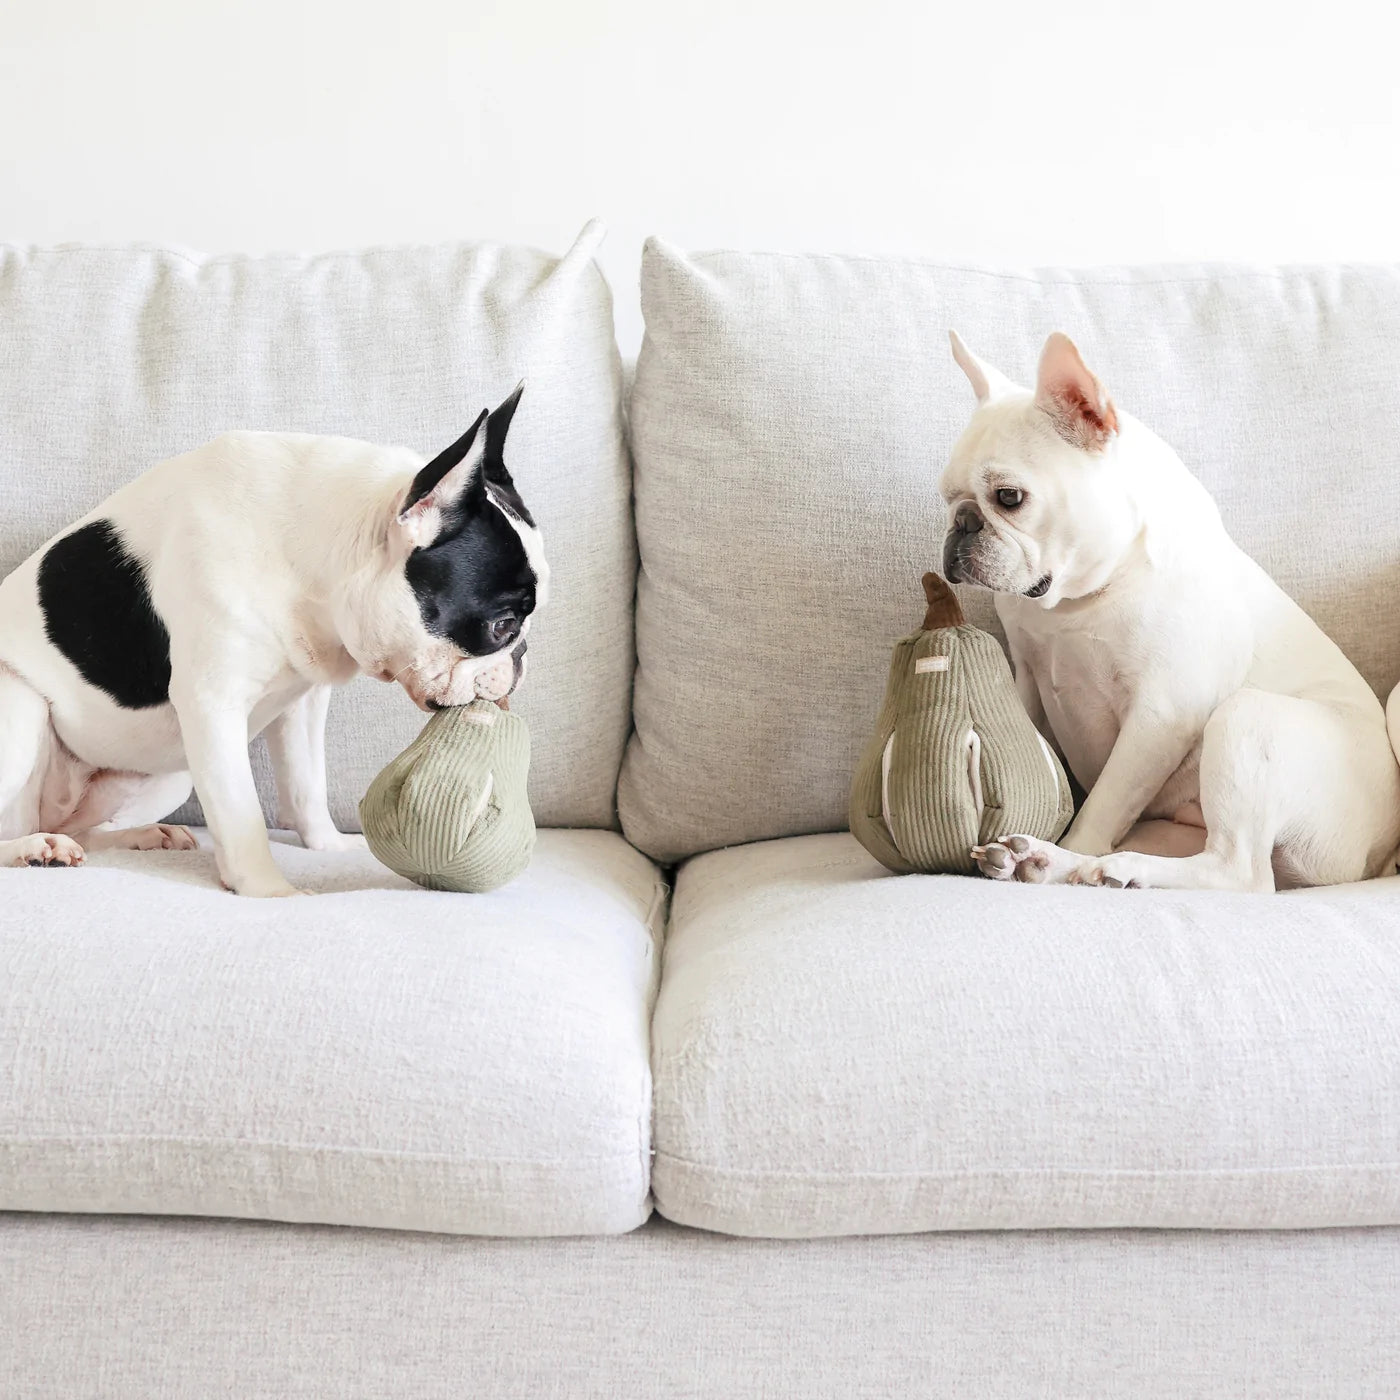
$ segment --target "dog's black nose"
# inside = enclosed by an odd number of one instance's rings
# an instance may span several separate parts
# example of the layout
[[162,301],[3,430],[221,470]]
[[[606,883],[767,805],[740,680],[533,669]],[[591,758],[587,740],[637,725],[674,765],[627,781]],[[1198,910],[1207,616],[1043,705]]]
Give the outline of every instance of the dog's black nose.
[[956,532],[963,535],[977,533],[984,527],[984,519],[976,505],[969,502],[964,502],[958,506],[954,519],[953,527]]
[[951,583],[956,583],[962,581],[958,557],[958,544],[961,537],[950,531],[945,538],[943,557],[943,573],[946,580]]

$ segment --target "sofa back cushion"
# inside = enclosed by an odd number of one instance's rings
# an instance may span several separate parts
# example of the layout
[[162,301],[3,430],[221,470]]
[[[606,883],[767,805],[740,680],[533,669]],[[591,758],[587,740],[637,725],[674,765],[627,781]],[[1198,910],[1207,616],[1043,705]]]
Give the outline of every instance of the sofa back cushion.
[[[665,861],[739,842],[843,828],[852,766],[875,721],[892,644],[921,617],[920,574],[939,564],[944,519],[936,481],[974,400],[948,349],[948,328],[1014,379],[1030,383],[1044,336],[1058,327],[1073,336],[1118,403],[1165,437],[1212,491],[1234,536],[1336,640],[1381,693],[1400,676],[1400,431],[1400,269],[1183,267],[1005,274],[907,261],[721,252],[689,255],[655,239],[646,247],[641,284],[646,325],[632,405],[640,570],[634,724],[618,795],[625,834],[645,851]],[[989,594],[962,590],[970,621],[994,627]]]
[[[6,573],[56,532],[150,465],[236,427],[349,435],[435,454],[524,376],[528,385],[510,437],[510,468],[543,532],[553,572],[552,597],[531,632],[531,672],[517,702],[534,735],[531,797],[541,825],[615,825],[615,783],[629,724],[635,548],[610,293],[592,257],[603,231],[591,224],[564,258],[493,244],[436,246],[317,256],[205,257],[163,249],[0,248],[0,479],[8,503],[0,522],[0,574]],[[333,701],[328,747],[333,813],[344,828],[357,827],[357,803],[375,772],[414,737],[424,719],[399,688],[359,679]],[[260,786],[271,797],[266,762],[259,756]]]

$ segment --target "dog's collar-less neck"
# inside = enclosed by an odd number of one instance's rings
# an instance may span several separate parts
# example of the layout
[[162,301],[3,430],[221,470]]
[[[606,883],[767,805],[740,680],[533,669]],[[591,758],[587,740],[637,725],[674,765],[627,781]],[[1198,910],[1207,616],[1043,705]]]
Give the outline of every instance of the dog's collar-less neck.
[[320,522],[324,536],[321,550],[306,550],[301,554],[303,593],[300,609],[300,631],[315,641],[318,650],[341,649],[361,664],[362,660],[344,636],[338,619],[346,591],[346,580],[382,571],[395,549],[393,525],[412,476],[388,484],[378,483],[374,487],[325,492]]
[[1061,597],[1051,608],[1072,611],[1082,607],[1089,607],[1107,598],[1119,583],[1139,566],[1148,553],[1147,531],[1145,527],[1139,529],[1129,546],[1111,566],[1105,578],[1095,586],[1072,597]]

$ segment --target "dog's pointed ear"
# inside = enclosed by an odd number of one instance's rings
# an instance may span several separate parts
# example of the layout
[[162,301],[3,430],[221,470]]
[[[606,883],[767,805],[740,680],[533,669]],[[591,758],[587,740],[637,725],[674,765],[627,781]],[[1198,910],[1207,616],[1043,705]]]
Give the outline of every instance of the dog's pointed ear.
[[509,396],[496,408],[488,414],[486,429],[486,458],[488,474],[495,468],[504,471],[503,451],[509,429],[525,387],[525,381],[521,380]]
[[1119,431],[1116,410],[1105,388],[1084,362],[1075,344],[1061,332],[1054,332],[1047,339],[1039,361],[1035,399],[1036,406],[1049,415],[1058,434],[1070,444],[1088,452],[1101,452]]
[[397,521],[413,548],[426,548],[442,533],[450,518],[462,512],[477,495],[484,498],[486,434],[482,430],[488,419],[487,411],[483,410],[465,434],[421,469],[415,477],[399,509]]
[[505,441],[525,387],[523,379],[505,400],[487,418],[484,468],[486,480],[495,494],[495,499],[531,527],[536,524],[521,496],[505,463],[504,454]]
[[975,355],[969,350],[955,331],[950,329],[949,338],[954,360],[967,376],[979,405],[1014,389],[1013,383],[993,367]]

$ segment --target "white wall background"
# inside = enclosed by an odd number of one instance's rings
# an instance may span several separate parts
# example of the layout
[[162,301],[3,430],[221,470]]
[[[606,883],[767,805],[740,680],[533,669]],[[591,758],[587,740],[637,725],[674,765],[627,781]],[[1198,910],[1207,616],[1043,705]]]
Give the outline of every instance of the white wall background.
[[1400,254],[1400,92],[1395,5],[1346,0],[1320,5],[1190,0],[1153,4],[1034,0],[939,5],[903,0],[274,0],[0,0],[0,240],[157,240],[211,250],[308,249],[488,236],[562,249],[590,214],[612,227],[603,261],[614,285],[624,349],[640,340],[634,278],[641,239],[654,231],[684,245],[907,252],[996,264],[1214,258],[1256,260],[1391,259]]

